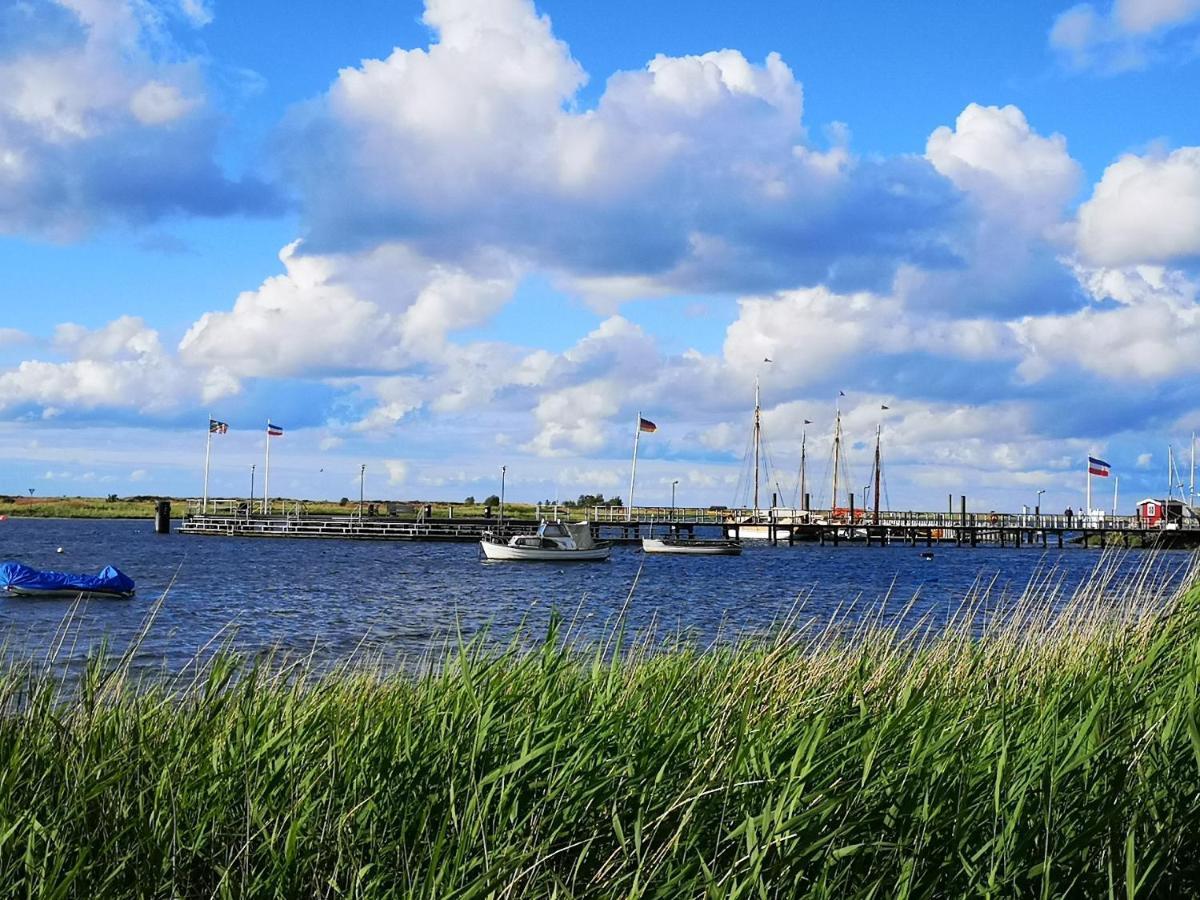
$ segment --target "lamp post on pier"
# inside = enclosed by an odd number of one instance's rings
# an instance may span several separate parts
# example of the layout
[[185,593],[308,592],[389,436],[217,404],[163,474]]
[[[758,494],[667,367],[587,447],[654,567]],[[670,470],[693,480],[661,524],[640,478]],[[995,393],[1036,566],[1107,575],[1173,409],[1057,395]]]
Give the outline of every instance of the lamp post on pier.
[[676,487],[680,480],[676,479],[671,482],[671,519],[673,522],[675,518],[676,498]]
[[358,513],[359,515],[360,523],[362,522],[363,514],[364,493],[365,477],[365,464],[360,464],[360,500]]
[[252,463],[250,477],[250,487],[249,500],[247,508],[247,519],[251,514],[253,504],[255,488],[255,475],[256,465]]
[[1044,489],[1040,489],[1036,492],[1035,509],[1035,516],[1040,517],[1040,497],[1047,491]]
[[505,498],[506,465],[502,465],[501,468],[502,479],[499,509],[499,518],[501,523],[503,522]]

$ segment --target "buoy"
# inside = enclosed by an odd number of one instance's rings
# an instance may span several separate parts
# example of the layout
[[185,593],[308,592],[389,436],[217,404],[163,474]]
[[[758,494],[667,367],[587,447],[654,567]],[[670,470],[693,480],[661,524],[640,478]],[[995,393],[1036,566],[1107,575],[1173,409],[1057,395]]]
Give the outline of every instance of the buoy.
[[56,553],[61,554],[65,551],[63,549],[61,546],[56,549]]

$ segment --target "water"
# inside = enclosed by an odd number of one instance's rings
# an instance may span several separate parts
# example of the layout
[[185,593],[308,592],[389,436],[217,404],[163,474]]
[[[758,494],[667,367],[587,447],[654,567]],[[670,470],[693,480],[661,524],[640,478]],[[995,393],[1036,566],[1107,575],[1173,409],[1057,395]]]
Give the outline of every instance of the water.
[[[584,638],[604,636],[638,580],[626,613],[631,627],[683,632],[703,643],[724,636],[767,630],[805,598],[804,614],[824,618],[856,598],[861,609],[872,608],[890,594],[889,608],[898,610],[919,593],[910,615],[944,620],[980,582],[994,581],[992,598],[1001,605],[1022,591],[1031,578],[1052,568],[1068,589],[1092,573],[1101,555],[1081,548],[1034,550],[934,547],[934,560],[921,559],[926,548],[748,544],[741,557],[644,556],[636,547],[617,547],[609,563],[546,564],[482,563],[475,544],[404,543],[239,539],[154,534],[149,521],[10,520],[0,523],[0,560],[16,560],[39,568],[94,573],[110,562],[137,580],[138,597],[131,601],[93,600],[75,610],[68,642],[57,652],[60,663],[74,666],[103,639],[121,651],[137,637],[154,600],[167,590],[167,599],[136,654],[137,667],[178,670],[215,642],[227,641],[248,652],[277,648],[327,661],[343,659],[364,647],[389,659],[415,658],[458,630],[468,638],[486,627],[493,638],[504,641],[524,625],[533,636],[543,632],[552,608],[558,608]],[[73,601],[0,599],[0,625],[10,654],[43,656],[55,643]],[[1168,552],[1159,558],[1160,578],[1178,577],[1191,556]],[[1124,570],[1137,569],[1145,554],[1133,550],[1118,562]]]

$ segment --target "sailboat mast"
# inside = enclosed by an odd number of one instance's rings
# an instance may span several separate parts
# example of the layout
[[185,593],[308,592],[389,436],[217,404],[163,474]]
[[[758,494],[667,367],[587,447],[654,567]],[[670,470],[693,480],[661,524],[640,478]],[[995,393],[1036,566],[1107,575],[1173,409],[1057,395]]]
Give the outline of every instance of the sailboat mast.
[[875,450],[874,469],[873,504],[873,523],[878,525],[880,518],[880,496],[881,474],[881,454],[880,450],[881,430],[881,424],[877,424],[877,437]]
[[756,375],[755,382],[755,397],[753,443],[754,461],[753,508],[756,514],[759,507],[760,483],[760,462],[761,428],[760,394],[759,379]]
[[1167,500],[1172,499],[1174,487],[1174,471],[1173,448],[1169,443],[1168,448],[1168,485]]
[[804,508],[806,493],[806,428],[802,433],[802,447],[800,467],[799,491],[800,495],[798,499],[800,506]]
[[1190,457],[1189,505],[1194,506],[1195,500],[1195,432],[1192,432],[1191,438]]
[[837,508],[838,488],[838,473],[840,466],[840,446],[841,436],[840,413],[840,403],[835,413],[835,425],[833,449],[833,464],[831,512]]

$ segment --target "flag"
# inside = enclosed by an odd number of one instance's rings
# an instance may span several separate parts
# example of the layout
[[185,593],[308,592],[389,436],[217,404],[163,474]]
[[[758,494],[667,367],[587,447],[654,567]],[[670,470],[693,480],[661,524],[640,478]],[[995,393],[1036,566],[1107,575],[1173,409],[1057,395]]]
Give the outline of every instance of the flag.
[[226,434],[229,428],[228,423],[223,422],[210,418],[209,423],[209,432],[216,434]]
[[639,420],[638,427],[639,431],[643,432],[654,433],[657,429],[656,424],[651,421],[639,416]]
[[881,405],[881,411],[885,411],[890,409],[887,405]]
[[282,428],[268,422],[267,427],[267,436],[282,436],[284,432]]
[[772,363],[772,361],[770,358],[764,357],[763,362],[766,363]]
[[808,420],[807,419],[803,420],[804,425],[812,424],[812,420]]
[[1109,477],[1111,468],[1110,464],[1103,460],[1089,456],[1088,459],[1088,474],[1103,477]]

